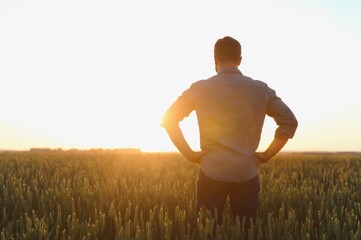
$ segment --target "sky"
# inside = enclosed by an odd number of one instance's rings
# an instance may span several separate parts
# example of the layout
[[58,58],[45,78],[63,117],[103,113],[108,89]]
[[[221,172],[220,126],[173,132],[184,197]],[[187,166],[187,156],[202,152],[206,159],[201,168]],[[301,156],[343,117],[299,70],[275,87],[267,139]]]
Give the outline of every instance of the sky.
[[[0,150],[24,150],[34,147],[64,148],[139,148],[145,151],[172,151],[176,150],[160,125],[162,115],[172,102],[194,82],[214,76],[213,47],[216,40],[225,36],[232,36],[241,42],[243,59],[240,68],[243,74],[265,82],[279,95],[294,112],[299,122],[299,126],[295,136],[285,147],[284,151],[361,151],[361,75],[360,71],[361,39],[361,1],[302,0],[244,1],[124,1],[64,0],[60,1],[30,0],[0,0]],[[194,149],[199,149],[199,137],[195,113],[180,123],[186,138]],[[259,151],[264,150],[273,138],[276,126],[272,118],[266,118]]]

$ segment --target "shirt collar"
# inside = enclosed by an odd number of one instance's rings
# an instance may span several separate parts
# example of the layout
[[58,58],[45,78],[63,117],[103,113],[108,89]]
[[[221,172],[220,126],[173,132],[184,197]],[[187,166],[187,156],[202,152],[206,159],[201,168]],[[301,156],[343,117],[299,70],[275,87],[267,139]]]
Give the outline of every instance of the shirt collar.
[[225,68],[219,71],[218,70],[218,74],[225,73],[238,73],[242,74],[240,70],[239,71],[238,67],[227,67],[229,68]]

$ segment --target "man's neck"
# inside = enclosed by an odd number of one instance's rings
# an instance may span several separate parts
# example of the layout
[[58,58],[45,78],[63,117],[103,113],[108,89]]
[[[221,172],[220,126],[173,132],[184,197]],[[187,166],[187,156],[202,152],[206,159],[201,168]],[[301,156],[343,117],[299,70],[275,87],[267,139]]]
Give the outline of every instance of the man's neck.
[[222,70],[233,68],[238,68],[238,65],[232,64],[218,64],[216,70],[217,68],[217,72],[224,71]]

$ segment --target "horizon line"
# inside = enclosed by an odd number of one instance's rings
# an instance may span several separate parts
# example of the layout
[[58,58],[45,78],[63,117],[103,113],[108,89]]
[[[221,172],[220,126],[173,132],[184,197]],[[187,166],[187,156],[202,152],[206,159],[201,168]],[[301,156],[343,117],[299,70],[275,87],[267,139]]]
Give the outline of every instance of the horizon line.
[[[4,149],[0,148],[0,152],[34,152],[39,151],[37,152],[44,151],[79,151],[124,151],[144,153],[180,153],[179,151],[175,150],[146,150],[139,148],[134,147],[114,148],[103,148],[99,147],[91,148],[67,148],[57,147],[53,148],[49,147],[30,147],[32,148],[22,149]],[[361,154],[361,150],[284,150],[279,153],[279,154],[286,153],[352,153]]]

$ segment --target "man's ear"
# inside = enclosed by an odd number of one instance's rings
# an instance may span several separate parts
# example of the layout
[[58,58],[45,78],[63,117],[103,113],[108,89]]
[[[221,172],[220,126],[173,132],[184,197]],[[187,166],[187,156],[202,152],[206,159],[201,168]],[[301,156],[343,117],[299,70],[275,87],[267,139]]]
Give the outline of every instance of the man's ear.
[[216,57],[214,55],[214,64],[215,70],[218,74],[218,61]]
[[242,56],[241,55],[237,62],[238,66],[241,64],[242,60]]
[[216,66],[218,63],[218,58],[217,60],[216,56],[214,56],[214,62]]

